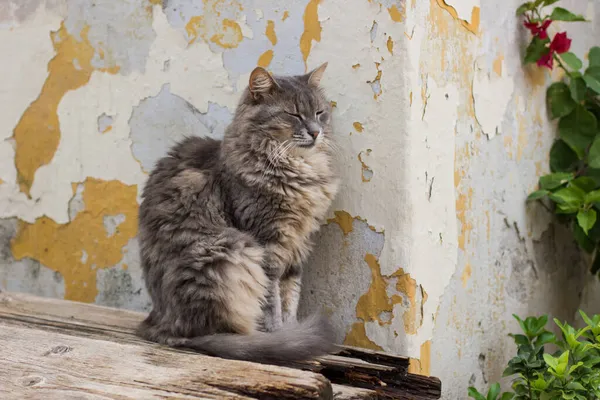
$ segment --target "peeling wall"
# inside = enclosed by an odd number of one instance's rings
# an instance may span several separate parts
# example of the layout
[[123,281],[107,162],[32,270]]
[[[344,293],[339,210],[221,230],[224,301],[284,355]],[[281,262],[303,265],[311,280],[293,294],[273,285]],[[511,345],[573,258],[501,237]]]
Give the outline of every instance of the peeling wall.
[[[568,231],[551,223],[553,217],[536,205],[525,206],[524,199],[548,167],[548,152],[555,133],[545,114],[544,93],[551,74],[534,67],[522,68],[520,59],[526,36],[514,15],[518,1],[442,0],[352,0],[315,0],[268,2],[264,0],[94,0],[11,0],[0,5],[0,53],[11,56],[0,72],[0,235],[0,288],[147,311],[150,303],[141,278],[136,235],[138,198],[153,164],[176,141],[189,134],[221,138],[252,69],[258,64],[278,74],[299,74],[328,60],[329,65],[324,83],[334,107],[339,167],[344,182],[306,270],[301,313],[323,308],[334,321],[339,342],[411,356],[411,371],[441,377],[446,399],[465,398],[467,385],[483,386],[498,378],[514,347],[506,335],[517,328],[509,315],[547,313],[566,319],[572,318],[581,294],[586,305],[594,304],[595,294]],[[575,49],[582,57],[596,31],[597,23],[571,25]],[[597,13],[591,0],[564,1],[593,20]]]

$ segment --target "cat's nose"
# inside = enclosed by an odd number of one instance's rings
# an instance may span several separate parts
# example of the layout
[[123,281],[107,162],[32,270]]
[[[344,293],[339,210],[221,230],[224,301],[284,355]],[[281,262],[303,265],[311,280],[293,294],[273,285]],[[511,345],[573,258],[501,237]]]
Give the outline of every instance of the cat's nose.
[[315,140],[316,140],[320,133],[320,130],[315,131],[309,132],[310,136]]

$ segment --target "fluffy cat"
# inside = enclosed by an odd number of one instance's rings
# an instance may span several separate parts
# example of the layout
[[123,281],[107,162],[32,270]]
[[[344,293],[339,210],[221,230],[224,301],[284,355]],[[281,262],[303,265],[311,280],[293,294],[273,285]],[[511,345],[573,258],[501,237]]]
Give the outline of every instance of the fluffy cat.
[[158,162],[144,189],[139,219],[141,255],[145,281],[153,303],[153,310],[138,329],[138,334],[145,339],[171,346],[188,348],[219,357],[264,362],[300,361],[324,354],[333,349],[331,328],[325,319],[313,316],[300,323],[296,319],[303,265],[312,247],[311,235],[317,231],[337,191],[338,181],[332,169],[331,107],[319,85],[327,63],[303,76],[273,76],[261,67],[255,69],[222,141],[195,137],[186,139],[174,147],[167,156]]

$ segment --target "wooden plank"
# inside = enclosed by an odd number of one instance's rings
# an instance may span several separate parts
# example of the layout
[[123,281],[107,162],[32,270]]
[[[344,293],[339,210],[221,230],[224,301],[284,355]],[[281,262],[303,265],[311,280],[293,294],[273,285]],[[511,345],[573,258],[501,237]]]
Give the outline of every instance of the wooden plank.
[[[50,331],[64,332],[77,329],[77,335],[92,338],[117,341],[122,343],[147,344],[133,333],[139,322],[145,318],[145,314],[124,310],[119,310],[100,306],[39,297],[16,293],[0,293],[0,320],[29,324],[33,326],[41,326]],[[375,391],[380,398],[401,399],[437,399],[441,397],[441,382],[437,378],[421,376],[407,373],[409,358],[341,345],[339,354],[322,357],[317,361],[292,365],[292,367],[321,373],[334,384],[350,385]]]
[[142,345],[79,337],[70,331],[65,334],[54,332],[50,334],[41,329],[0,319],[0,341],[3,345],[3,350],[0,354],[0,387],[6,388],[8,393],[2,395],[2,399],[34,399],[61,400],[66,398],[107,399],[199,398],[204,399],[333,399],[332,389],[329,381],[319,374],[287,368],[222,359],[167,349],[149,344]]
[[375,391],[361,388],[357,388],[341,385],[336,384],[332,384],[333,394],[334,400],[375,400],[379,399],[379,395]]

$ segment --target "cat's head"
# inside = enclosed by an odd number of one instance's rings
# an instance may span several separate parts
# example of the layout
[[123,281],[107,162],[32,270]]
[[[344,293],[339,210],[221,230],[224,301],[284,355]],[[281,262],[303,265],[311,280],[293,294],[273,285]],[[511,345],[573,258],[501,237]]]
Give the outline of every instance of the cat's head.
[[305,75],[295,76],[273,76],[263,68],[259,67],[255,68],[251,74],[248,88],[240,104],[243,111],[242,118],[247,119],[247,126],[252,126],[252,135],[261,135],[285,144],[287,148],[309,149],[322,147],[331,131],[330,125],[331,119],[331,107],[319,85],[328,63],[324,64]]

